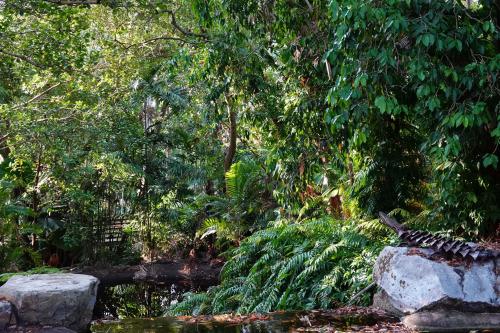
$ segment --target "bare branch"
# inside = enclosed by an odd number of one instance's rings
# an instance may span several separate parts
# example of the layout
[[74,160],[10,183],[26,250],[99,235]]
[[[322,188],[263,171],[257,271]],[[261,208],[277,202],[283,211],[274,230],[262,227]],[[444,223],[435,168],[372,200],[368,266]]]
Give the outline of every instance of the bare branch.
[[49,92],[53,89],[57,87],[62,83],[60,82],[59,82],[43,91],[26,102],[21,104],[21,105],[16,106],[16,108],[19,107],[24,106],[38,99],[44,95]]
[[305,0],[306,3],[308,7],[309,11],[309,12],[313,12],[313,8],[311,4],[308,0]]
[[51,86],[40,93],[36,95],[27,101],[23,103],[17,105],[13,107],[14,110],[21,107],[25,106],[37,100],[52,90],[57,87],[62,83],[60,82]]

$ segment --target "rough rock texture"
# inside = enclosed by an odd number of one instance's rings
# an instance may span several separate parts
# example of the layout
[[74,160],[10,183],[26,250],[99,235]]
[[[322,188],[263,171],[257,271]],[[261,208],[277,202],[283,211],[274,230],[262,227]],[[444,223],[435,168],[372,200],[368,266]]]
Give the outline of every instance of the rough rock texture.
[[385,291],[383,290],[382,290],[374,294],[373,301],[373,307],[382,310],[395,316],[400,317],[404,316],[404,313],[392,305],[392,301]]
[[402,321],[405,326],[413,330],[431,332],[469,332],[472,330],[480,330],[492,332],[496,332],[500,331],[500,313],[466,313],[454,311],[439,311],[435,312],[419,312],[404,317]]
[[9,279],[7,283],[0,288],[0,299],[8,300],[16,309],[20,325],[35,325],[61,327],[66,327],[76,331],[86,331],[90,323],[97,293],[98,279],[92,276],[76,274],[38,274],[27,276],[15,276]]
[[500,266],[499,259],[486,261],[480,261],[460,266],[451,266],[444,262],[435,261],[427,258],[434,252],[428,249],[420,249],[401,247],[386,247],[378,257],[374,270],[374,278],[383,293],[377,296],[387,305],[384,309],[396,313],[410,314],[415,312],[440,309],[455,310],[466,312],[500,312],[500,278],[497,270]]
[[9,302],[5,301],[0,301],[0,331],[5,330],[7,326],[12,324],[14,319],[14,317],[11,304]]

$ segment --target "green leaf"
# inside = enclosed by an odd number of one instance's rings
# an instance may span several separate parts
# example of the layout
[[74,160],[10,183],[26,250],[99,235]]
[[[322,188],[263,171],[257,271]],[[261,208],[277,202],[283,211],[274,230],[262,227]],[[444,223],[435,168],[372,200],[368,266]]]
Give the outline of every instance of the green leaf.
[[498,126],[491,132],[491,136],[493,137],[500,138],[500,125]]
[[478,199],[476,195],[474,193],[470,192],[469,191],[466,195],[466,196],[468,200],[469,201],[475,203],[477,203]]
[[435,39],[434,35],[430,34],[425,34],[422,38],[422,42],[424,46],[428,47],[434,44]]
[[424,97],[430,94],[430,87],[428,85],[424,84],[422,85],[420,85],[417,89],[417,97],[422,98],[420,97]]
[[485,21],[482,25],[483,30],[486,32],[494,32],[495,30],[495,25],[490,21]]
[[436,97],[435,96],[430,98],[429,99],[427,103],[427,107],[428,105],[429,110],[433,111],[440,107],[440,100]]
[[483,166],[486,167],[492,166],[495,169],[497,169],[498,163],[498,158],[496,155],[492,154],[485,154],[483,158]]
[[378,107],[381,113],[385,113],[387,108],[386,98],[383,96],[378,96],[375,100],[375,106]]

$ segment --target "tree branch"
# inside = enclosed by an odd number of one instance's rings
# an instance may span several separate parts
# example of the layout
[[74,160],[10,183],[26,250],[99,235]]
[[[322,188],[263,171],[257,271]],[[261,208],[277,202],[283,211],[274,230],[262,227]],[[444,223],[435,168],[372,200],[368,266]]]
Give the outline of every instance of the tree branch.
[[177,41],[182,43],[191,44],[199,44],[196,42],[192,42],[185,39],[179,37],[167,36],[158,36],[160,37],[155,37],[141,42],[128,45],[120,41],[115,38],[115,41],[119,44],[123,46],[125,50],[127,50],[134,47],[140,47],[145,45],[151,43],[162,40],[166,40]]
[[187,30],[183,28],[178,24],[176,19],[175,14],[172,10],[166,10],[165,12],[169,14],[171,17],[171,24],[179,31],[183,34],[187,36],[191,36],[195,37],[204,38],[204,39],[208,38],[208,35],[206,34],[201,34],[195,33],[191,31]]
[[38,100],[38,99],[60,85],[62,83],[60,82],[51,86],[40,93],[31,98],[27,101],[23,103],[17,105],[13,107],[14,110],[27,105],[34,101]]
[[37,95],[32,98],[26,102],[18,106],[24,106],[38,99],[44,95],[49,92],[53,89],[57,87],[62,83],[60,82],[53,85]]
[[69,116],[58,118],[51,118],[47,117],[34,120],[33,121],[33,122],[38,123],[48,121],[55,121],[60,122],[65,121],[70,119],[74,119],[76,117],[73,115],[69,115]]
[[58,5],[76,6],[83,5],[91,5],[100,4],[100,0],[80,0],[82,1],[74,0],[45,0],[45,1]]
[[41,69],[45,69],[45,66],[42,65],[34,61],[28,57],[23,55],[16,54],[5,50],[1,48],[0,49],[0,53],[23,61],[28,63],[36,67]]

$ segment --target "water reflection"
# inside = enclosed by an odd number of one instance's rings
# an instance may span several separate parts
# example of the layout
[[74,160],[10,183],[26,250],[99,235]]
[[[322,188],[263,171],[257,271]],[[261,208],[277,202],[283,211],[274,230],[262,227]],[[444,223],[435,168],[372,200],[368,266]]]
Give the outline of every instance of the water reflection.
[[93,333],[119,333],[124,332],[139,333],[249,333],[286,332],[295,320],[291,317],[282,315],[265,321],[255,321],[250,324],[246,323],[239,324],[216,321],[206,321],[193,323],[179,320],[173,317],[162,317],[167,307],[179,301],[187,289],[176,285],[167,286],[141,283],[126,284],[103,288],[99,292],[94,314],[94,319],[122,319],[118,321],[111,321],[94,324],[91,329]]
[[111,287],[107,287],[99,290],[97,302],[94,311],[94,318],[98,319],[103,318],[126,318],[155,317],[162,316],[167,307],[179,301],[181,297],[187,290],[175,285],[164,286],[145,283],[137,283],[133,284],[124,284]]
[[182,294],[188,290],[174,285],[166,286],[157,286],[144,283],[139,284],[121,285],[100,290],[94,318],[99,319],[107,318],[122,319],[107,322],[97,321],[90,330],[94,333],[236,333],[279,333],[305,331],[312,331],[319,332],[341,330],[361,325],[372,325],[384,321],[397,321],[397,318],[393,318],[369,308],[347,308],[335,310],[319,310],[288,312],[276,312],[261,316],[255,315],[245,317],[227,315],[191,317],[161,317],[168,306],[180,300]]
[[250,324],[231,324],[215,322],[193,323],[182,322],[170,317],[163,318],[143,319],[125,319],[115,323],[105,323],[92,326],[92,333],[121,333],[125,332],[136,333],[266,333],[270,332],[277,333],[288,332],[292,324],[290,323],[274,320],[254,322]]

